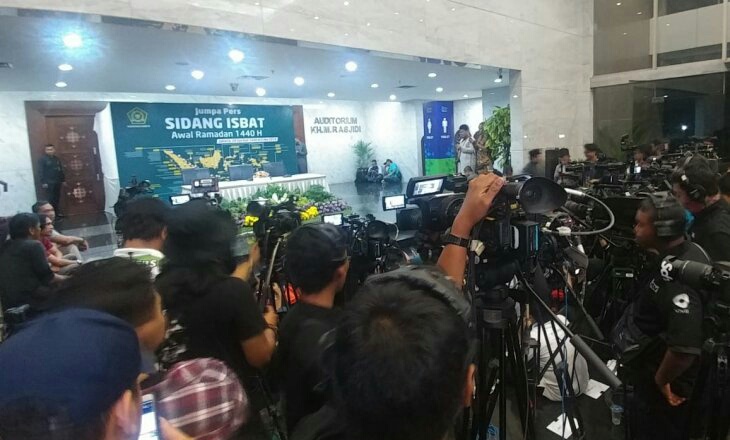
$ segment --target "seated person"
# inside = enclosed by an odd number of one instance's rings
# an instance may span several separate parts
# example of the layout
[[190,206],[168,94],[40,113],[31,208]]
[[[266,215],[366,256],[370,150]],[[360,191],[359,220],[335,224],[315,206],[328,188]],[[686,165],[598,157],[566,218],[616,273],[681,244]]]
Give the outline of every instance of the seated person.
[[385,168],[385,172],[383,178],[383,182],[388,183],[394,183],[401,182],[402,178],[401,172],[397,164],[394,163],[391,159],[387,159],[384,163]]
[[275,355],[276,374],[283,385],[287,426],[289,432],[303,416],[316,412],[326,403],[325,391],[318,389],[325,376],[320,360],[321,352],[319,342],[322,336],[335,327],[340,316],[340,310],[334,307],[335,296],[344,286],[349,266],[347,238],[339,227],[328,224],[310,224],[299,227],[291,234],[287,242],[285,264],[286,277],[300,293],[298,301],[284,319],[280,327],[278,350]]
[[248,397],[235,373],[222,362],[211,358],[201,358],[177,363],[160,378],[151,378],[142,383],[143,394],[151,393],[155,395],[158,414],[183,433],[194,438],[211,439],[231,439],[248,418],[250,407]]
[[[19,332],[0,345],[0,364],[4,367],[0,378],[0,436],[5,440],[50,439],[78,439],[101,440],[136,439],[140,432],[141,396],[137,380],[140,372],[139,347],[135,333],[127,323],[115,317],[95,310],[73,309],[43,316],[29,323]],[[166,440],[187,438],[161,419],[161,431]]]
[[[64,235],[54,229],[50,238],[52,242],[59,246],[59,248],[64,255],[73,255],[77,261],[82,261],[82,257],[80,251],[84,251],[89,248],[86,240],[80,237],[70,236]],[[56,214],[52,205],[47,201],[43,200],[35,203],[32,207],[33,214],[34,213],[48,216],[54,223],[56,219]]]
[[50,239],[50,237],[54,228],[52,220],[47,216],[41,215],[39,216],[41,227],[40,241],[45,249],[47,258],[52,270],[57,273],[63,274],[67,274],[80,265],[75,260],[73,256],[68,256],[66,259],[56,245]]
[[47,286],[53,282],[61,281],[65,277],[53,273],[48,263],[43,246],[39,241],[40,237],[40,220],[36,214],[26,213],[20,213],[11,218],[9,224],[9,231],[10,239],[0,246],[0,301],[3,311],[27,304],[34,305],[39,298],[38,294],[41,287]]
[[150,267],[153,278],[158,275],[160,262],[164,257],[162,250],[167,233],[166,224],[170,209],[168,205],[158,198],[146,197],[130,201],[126,206],[126,210],[117,221],[116,228],[122,237],[122,247],[114,251],[114,256],[130,258]]
[[380,182],[384,176],[381,174],[376,160],[372,160],[367,172],[367,182]]
[[144,372],[154,371],[154,352],[161,345],[165,336],[166,322],[162,311],[161,298],[154,288],[148,267],[125,258],[114,257],[87,263],[76,269],[70,277],[59,285],[53,297],[42,308],[49,311],[71,308],[90,308],[108,313],[125,321],[134,328],[139,338],[144,364]]

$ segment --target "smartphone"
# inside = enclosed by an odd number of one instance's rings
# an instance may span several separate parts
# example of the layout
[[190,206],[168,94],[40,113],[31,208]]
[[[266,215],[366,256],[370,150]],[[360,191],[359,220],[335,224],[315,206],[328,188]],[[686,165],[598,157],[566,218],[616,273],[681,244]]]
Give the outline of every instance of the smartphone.
[[158,416],[157,415],[156,406],[153,394],[146,394],[142,396],[142,409],[140,433],[138,439],[141,440],[161,440],[161,437],[159,433]]
[[383,196],[382,201],[382,206],[384,211],[394,210],[398,209],[402,209],[406,207],[406,196],[402,194],[397,195],[389,196]]
[[343,223],[343,216],[340,212],[339,214],[335,214],[323,215],[322,218],[323,223],[334,224],[332,225],[341,226]]

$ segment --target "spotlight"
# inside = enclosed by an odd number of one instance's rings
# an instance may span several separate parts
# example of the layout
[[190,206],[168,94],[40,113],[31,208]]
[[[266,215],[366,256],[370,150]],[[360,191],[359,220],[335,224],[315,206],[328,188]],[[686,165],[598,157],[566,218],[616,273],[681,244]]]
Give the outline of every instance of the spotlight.
[[444,88],[443,90],[443,87],[438,87],[434,90],[437,90],[435,91],[439,93],[443,92]]
[[298,76],[294,78],[294,84],[298,86],[302,86],[305,82],[304,78],[300,76]]
[[67,87],[67,83],[63,81],[58,81],[60,82],[55,83],[55,86],[59,88],[63,88]]
[[235,49],[231,49],[228,53],[229,58],[235,63],[240,63],[245,58],[245,54],[241,50]]
[[61,71],[69,71],[73,70],[73,66],[69,64],[66,63],[58,65],[58,69]]
[[256,88],[255,92],[257,96],[262,97],[266,95],[266,89],[259,87],[260,88]]
[[201,80],[205,75],[205,73],[201,70],[193,70],[192,72],[191,70],[191,75],[194,79],[199,80]]
[[353,72],[357,70],[358,66],[356,62],[352,61],[348,61],[345,65],[346,70],[349,72]]
[[397,97],[395,94],[391,94],[389,97],[389,100],[394,101],[398,98]]
[[168,91],[172,91],[176,90],[176,86],[174,85],[169,84],[165,86],[165,89]]
[[75,33],[68,33],[62,37],[64,45],[68,48],[80,48],[83,44],[83,39],[79,34]]
[[334,92],[330,92],[326,95],[330,98],[334,98],[336,96]]
[[682,124],[681,127],[682,131],[686,131],[688,128],[688,126],[684,124]]

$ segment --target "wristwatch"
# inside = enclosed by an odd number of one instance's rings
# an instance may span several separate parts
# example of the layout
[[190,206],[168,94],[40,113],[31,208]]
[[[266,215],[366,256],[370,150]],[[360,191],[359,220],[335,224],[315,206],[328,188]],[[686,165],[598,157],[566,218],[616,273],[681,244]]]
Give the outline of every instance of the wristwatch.
[[459,246],[464,248],[469,249],[470,244],[471,240],[467,238],[459,237],[455,235],[451,234],[447,234],[442,237],[442,242],[446,245],[451,244]]

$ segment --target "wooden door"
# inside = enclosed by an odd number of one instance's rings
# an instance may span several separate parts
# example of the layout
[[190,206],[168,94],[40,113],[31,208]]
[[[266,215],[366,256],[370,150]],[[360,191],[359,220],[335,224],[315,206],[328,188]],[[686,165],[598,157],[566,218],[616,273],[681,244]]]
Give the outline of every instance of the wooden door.
[[94,116],[46,116],[47,140],[56,146],[57,154],[63,166],[66,179],[65,183],[62,187],[60,202],[62,211],[67,215],[93,213],[104,211],[105,206],[103,180],[103,175],[100,161],[97,135],[93,129],[94,121]]

